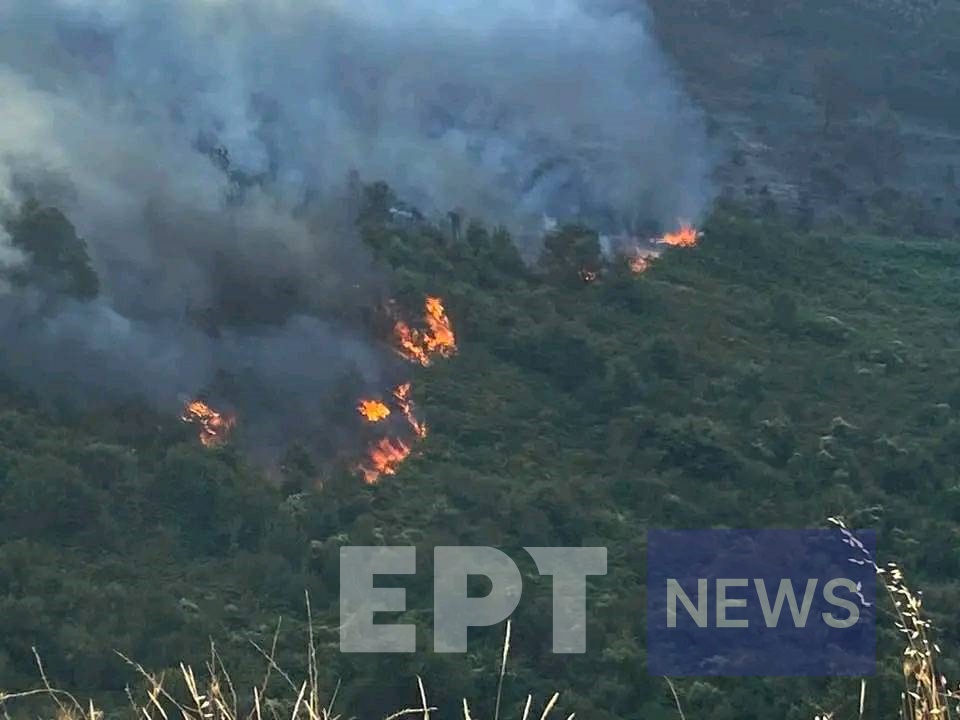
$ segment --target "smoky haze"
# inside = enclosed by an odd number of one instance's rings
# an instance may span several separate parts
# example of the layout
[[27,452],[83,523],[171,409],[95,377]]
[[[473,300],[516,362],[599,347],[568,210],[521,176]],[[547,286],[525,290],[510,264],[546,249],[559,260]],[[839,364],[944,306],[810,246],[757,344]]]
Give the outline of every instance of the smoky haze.
[[[217,191],[195,159],[185,157],[200,139],[227,148],[232,168],[251,176],[269,178],[274,192],[295,204],[340,182],[354,168],[365,178],[384,179],[423,210],[445,211],[455,205],[503,221],[546,211],[567,217],[590,205],[603,206],[625,219],[641,213],[669,225],[681,218],[695,220],[707,197],[707,154],[701,124],[671,76],[641,15],[600,0],[446,0],[284,0],[172,0],[162,3],[128,3],[115,0],[12,0],[3,11],[1,60],[19,77],[21,98],[34,92],[33,130],[21,150],[34,150],[45,134],[56,133],[55,147],[46,150],[68,164],[93,160],[101,184],[121,178],[152,186],[164,173],[207,194]],[[139,145],[149,172],[130,164],[126,145],[80,142],[84,124],[64,133],[78,119],[123,130],[127,141]]]
[[[709,156],[701,121],[673,80],[640,14],[585,0],[279,0],[171,0],[161,3],[131,3],[120,0],[6,0],[0,8],[0,217],[9,218],[30,197],[63,210],[86,240],[102,289],[95,301],[38,299],[0,284],[0,333],[19,350],[3,359],[3,368],[37,388],[98,396],[130,392],[166,410],[214,383],[218,373],[246,374],[283,395],[321,399],[345,374],[372,385],[385,373],[380,350],[362,336],[354,308],[375,302],[382,290],[372,263],[354,234],[344,180],[354,170],[365,180],[386,180],[401,196],[432,215],[456,207],[520,230],[540,224],[545,214],[561,219],[589,218],[621,228],[641,220],[668,225],[699,217],[709,196]],[[0,271],[28,262],[0,229]],[[289,357],[316,357],[313,365]]]

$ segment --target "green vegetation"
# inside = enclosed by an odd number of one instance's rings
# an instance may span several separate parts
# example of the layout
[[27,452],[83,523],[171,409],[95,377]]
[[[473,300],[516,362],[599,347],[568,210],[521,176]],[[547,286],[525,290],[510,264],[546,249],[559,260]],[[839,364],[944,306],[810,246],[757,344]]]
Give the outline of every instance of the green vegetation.
[[[603,264],[596,238],[580,227],[560,230],[536,267],[524,267],[507,234],[472,222],[456,244],[426,225],[393,226],[377,207],[388,199],[381,187],[364,212],[363,234],[384,266],[390,268],[398,302],[416,309],[426,294],[443,296],[458,335],[460,354],[426,368],[410,367],[415,402],[432,432],[395,476],[366,488],[347,466],[328,467],[295,448],[284,483],[268,482],[237,448],[199,448],[191,429],[134,407],[87,418],[54,415],[7,388],[0,414],[0,688],[36,685],[35,645],[53,685],[96,697],[106,708],[125,705],[124,686],[146,682],[112,651],[118,650],[154,672],[207,656],[211,637],[240,688],[261,681],[263,660],[250,641],[268,649],[281,615],[277,664],[303,677],[304,589],[311,595],[320,687],[341,686],[337,706],[360,718],[420,704],[414,676],[427,678],[432,702],[449,718],[464,698],[494,698],[503,628],[477,631],[469,655],[352,656],[337,653],[338,548],[343,544],[415,544],[422,574],[397,580],[408,588],[406,619],[420,624],[420,647],[429,645],[431,594],[429,560],[435,545],[607,545],[610,573],[590,582],[587,655],[550,655],[550,586],[530,569],[517,613],[504,693],[505,716],[519,716],[528,690],[541,700],[562,689],[558,713],[594,718],[675,718],[674,697],[662,679],[647,677],[644,662],[645,527],[820,527],[831,514],[879,530],[882,559],[896,559],[924,592],[943,649],[960,647],[960,617],[948,614],[960,601],[957,513],[960,508],[960,367],[956,361],[960,292],[960,246],[921,238],[843,237],[804,233],[721,206],[711,218],[698,248],[669,250],[641,277],[619,263]],[[853,679],[700,679],[674,682],[687,717],[808,719],[822,708],[841,717],[856,717],[860,682]],[[892,623],[881,631],[881,677],[868,682],[865,717],[892,717],[902,688],[901,642]],[[950,678],[960,676],[948,653],[939,668]],[[603,269],[595,282],[582,282],[583,268]],[[323,467],[323,487],[311,488],[313,467]],[[493,716],[492,705],[470,707],[474,717]]]
[[91,265],[84,241],[78,237],[73,226],[58,209],[39,206],[36,202],[27,202],[15,220],[8,223],[7,230],[11,237],[13,246],[22,252],[30,261],[28,270],[14,274],[14,280],[22,285],[35,284],[81,299],[90,299],[99,293],[99,281]]
[[887,226],[886,234],[954,235],[960,228],[960,210],[956,195],[956,169],[960,164],[960,51],[960,4],[933,0],[693,0],[647,0],[658,37],[683,79],[685,88],[708,115],[710,128],[725,147],[734,147],[731,159],[718,169],[724,194],[750,200],[755,207],[773,203],[835,225],[840,218],[862,228],[876,221]]

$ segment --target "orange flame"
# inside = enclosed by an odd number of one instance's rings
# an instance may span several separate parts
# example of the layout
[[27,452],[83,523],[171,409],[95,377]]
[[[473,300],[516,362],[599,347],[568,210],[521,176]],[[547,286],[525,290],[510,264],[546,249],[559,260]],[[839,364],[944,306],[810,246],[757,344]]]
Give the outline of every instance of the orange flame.
[[394,331],[398,354],[425,367],[431,364],[434,356],[448,358],[455,354],[457,350],[455,335],[441,299],[436,297],[427,297],[425,304],[425,323],[427,328],[424,332],[413,328],[401,320],[396,321]]
[[654,255],[650,254],[645,254],[636,248],[631,255],[627,258],[628,265],[631,271],[636,274],[641,274],[648,270],[652,264]]
[[429,349],[445,358],[453,355],[457,350],[455,336],[441,299],[436,297],[427,297],[425,303],[426,321],[431,334],[427,339]]
[[411,383],[406,383],[397,387],[394,391],[394,397],[404,416],[418,438],[422,439],[427,436],[427,429],[426,425],[415,417],[412,410],[412,403],[409,397],[411,387]]
[[381,475],[395,475],[399,466],[411,454],[411,449],[400,440],[394,440],[390,438],[384,438],[371,448],[367,464],[361,464],[357,469],[363,474],[365,482],[370,485],[377,483]]
[[379,401],[365,399],[360,401],[357,408],[359,413],[369,422],[374,423],[379,422],[387,418],[391,413],[390,409],[383,403]]
[[691,225],[686,223],[682,223],[680,229],[676,232],[672,233],[668,233],[658,240],[659,243],[676,247],[691,247],[696,246],[702,234]]
[[199,425],[199,439],[203,446],[210,448],[226,443],[236,423],[236,417],[229,415],[224,415],[214,410],[201,400],[194,400],[187,403],[180,420],[187,423]]
[[[358,465],[357,470],[361,472],[367,484],[376,484],[382,475],[394,475],[401,464],[411,453],[410,445],[399,439],[385,437],[369,448],[367,461]],[[411,383],[403,383],[394,389],[393,398],[416,437],[423,440],[427,435],[427,426],[417,419],[413,412],[412,401],[410,397]],[[391,409],[381,402],[364,400],[358,407],[366,421],[373,423],[380,422],[391,414]],[[363,412],[365,408],[371,412]]]

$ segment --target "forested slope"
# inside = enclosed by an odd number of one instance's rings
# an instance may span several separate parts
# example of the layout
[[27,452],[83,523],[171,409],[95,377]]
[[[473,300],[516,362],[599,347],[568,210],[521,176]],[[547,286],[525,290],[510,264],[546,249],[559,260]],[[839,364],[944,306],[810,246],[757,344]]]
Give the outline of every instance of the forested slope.
[[[353,656],[336,652],[338,550],[341,545],[415,544],[421,573],[396,580],[408,588],[408,616],[421,623],[421,648],[429,642],[432,546],[441,545],[604,545],[609,548],[609,575],[590,581],[587,652],[583,657],[550,655],[550,586],[531,572],[514,619],[513,659],[504,698],[512,709],[530,691],[564,690],[563,711],[585,717],[675,717],[672,697],[661,679],[647,677],[644,659],[645,528],[651,527],[819,527],[830,514],[880,531],[882,559],[897,559],[924,589],[945,649],[957,646],[957,515],[960,508],[960,374],[956,362],[960,292],[960,248],[943,241],[799,234],[775,219],[756,220],[729,206],[714,211],[696,248],[669,248],[641,275],[602,255],[595,234],[566,227],[549,239],[539,263],[524,266],[507,234],[473,223],[457,242],[425,223],[393,223],[382,202],[366,206],[360,230],[390,278],[399,306],[417,308],[426,294],[443,297],[459,341],[456,356],[410,370],[414,401],[430,432],[396,474],[366,487],[349,459],[312,456],[308,448],[292,448],[281,468],[265,473],[237,446],[203,449],[189,427],[134,406],[86,417],[42,405],[7,385],[0,421],[0,688],[24,687],[37,680],[31,647],[36,645],[54,682],[120,705],[124,686],[137,680],[114,649],[154,669],[201,661],[212,637],[242,683],[257,679],[263,662],[249,641],[269,645],[278,616],[283,616],[279,662],[296,668],[304,656],[304,589],[309,590],[322,669],[348,716],[384,712],[416,701],[415,673],[423,675],[437,704],[454,710],[461,696],[493,697],[502,627],[476,632],[469,655]],[[855,680],[695,680],[677,684],[688,717],[811,717],[816,706],[854,713],[859,686]],[[881,635],[883,680],[872,684],[867,715],[890,716],[900,693],[899,641],[889,626]],[[591,283],[581,279],[584,268],[599,274]]]

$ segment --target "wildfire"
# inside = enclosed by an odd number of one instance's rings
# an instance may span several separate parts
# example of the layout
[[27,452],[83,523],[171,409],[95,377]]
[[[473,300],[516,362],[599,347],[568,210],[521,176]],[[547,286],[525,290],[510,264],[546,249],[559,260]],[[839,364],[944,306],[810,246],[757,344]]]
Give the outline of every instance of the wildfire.
[[696,246],[702,234],[691,225],[683,223],[678,231],[672,233],[668,233],[657,241],[661,244],[677,247],[691,247]]
[[426,425],[415,417],[412,411],[412,403],[409,397],[411,387],[411,383],[406,383],[397,387],[394,391],[394,397],[398,405],[411,428],[419,439],[424,439],[427,435],[427,430]]
[[651,263],[649,259],[640,255],[636,255],[629,259],[628,263],[631,271],[636,274],[640,274],[644,272],[649,268]]
[[650,268],[657,254],[656,252],[645,252],[638,248],[634,248],[627,258],[628,267],[635,274],[641,274]]
[[381,475],[395,475],[399,466],[411,453],[411,448],[402,441],[389,438],[383,438],[370,449],[367,465],[362,463],[357,469],[363,474],[365,482],[372,485],[377,483]]
[[[394,475],[399,467],[410,454],[412,450],[409,444],[398,438],[384,437],[370,447],[366,461],[358,465],[357,469],[363,476],[366,484],[376,484],[382,475]],[[411,397],[411,383],[404,383],[394,388],[392,396],[397,406],[416,438],[421,439],[427,437],[427,426],[414,415]],[[362,400],[358,406],[361,415],[370,423],[381,422],[392,414],[391,409],[382,402],[371,400]]]
[[449,357],[457,351],[455,336],[441,299],[436,297],[427,297],[425,304],[426,320],[431,334],[427,339],[430,349],[443,357]]
[[236,423],[236,418],[230,415],[224,415],[214,410],[201,400],[191,400],[185,407],[181,418],[183,422],[199,425],[199,440],[206,448],[215,447],[226,443]]
[[360,401],[357,408],[359,413],[369,422],[374,423],[379,422],[390,416],[391,410],[382,402],[374,400],[367,400],[365,399]]
[[[436,357],[449,358],[457,352],[456,337],[441,298],[429,296],[425,299],[423,329],[413,327],[398,318],[394,326],[395,350],[401,356],[424,367],[430,366]],[[399,434],[408,438],[424,439],[428,432],[426,424],[419,420],[414,413],[411,397],[411,383],[399,384],[392,392],[392,408],[385,403],[377,400],[360,400],[357,410],[368,423],[384,422],[396,409],[406,421],[409,431],[405,430]],[[388,436],[380,439],[369,448],[366,459],[356,467],[367,484],[376,484],[382,475],[394,475],[401,464],[412,453],[411,442]]]
[[412,328],[401,319],[396,322],[394,330],[398,354],[425,367],[432,363],[434,356],[447,358],[455,354],[457,349],[455,335],[441,299],[436,297],[427,297],[425,304],[425,318],[426,330],[419,330]]
[[591,283],[595,281],[598,277],[598,273],[594,271],[587,269],[581,269],[579,273],[581,279],[586,283]]

